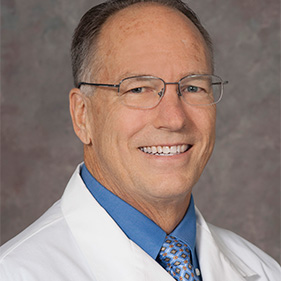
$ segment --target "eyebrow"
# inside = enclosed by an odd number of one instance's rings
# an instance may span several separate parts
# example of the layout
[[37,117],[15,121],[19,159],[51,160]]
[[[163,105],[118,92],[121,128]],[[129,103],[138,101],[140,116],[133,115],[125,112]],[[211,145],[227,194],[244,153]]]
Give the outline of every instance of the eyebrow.
[[124,79],[129,77],[140,76],[156,76],[151,74],[146,73],[132,72],[125,72],[125,73],[119,76],[119,81],[123,80]]
[[[140,76],[149,76],[158,77],[162,79],[164,79],[163,78],[153,74],[152,73],[132,72],[126,71],[128,72],[126,72],[119,76],[118,77],[119,80],[117,81],[118,83],[124,79],[129,77]],[[187,76],[196,75],[201,75],[208,74],[212,75],[213,74],[208,72],[202,71],[194,72],[194,71],[192,72],[187,72],[183,74],[182,74],[180,79]]]

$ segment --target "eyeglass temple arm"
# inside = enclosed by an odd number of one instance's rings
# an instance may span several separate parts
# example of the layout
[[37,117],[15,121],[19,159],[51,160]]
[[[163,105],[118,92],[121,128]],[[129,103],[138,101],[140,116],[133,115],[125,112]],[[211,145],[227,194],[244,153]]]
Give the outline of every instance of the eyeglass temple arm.
[[94,86],[109,87],[113,87],[118,88],[119,86],[119,84],[106,84],[94,83],[80,82],[77,87],[79,90],[82,85]]
[[224,85],[229,83],[229,81],[224,81],[222,82],[218,82],[212,83],[212,85],[216,85],[223,84]]

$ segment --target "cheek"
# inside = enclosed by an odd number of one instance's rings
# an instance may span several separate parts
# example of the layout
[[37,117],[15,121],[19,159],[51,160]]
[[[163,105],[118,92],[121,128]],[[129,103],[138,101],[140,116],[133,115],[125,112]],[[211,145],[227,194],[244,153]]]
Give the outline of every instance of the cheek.
[[142,136],[143,129],[145,128],[147,123],[146,120],[146,116],[141,111],[127,108],[123,108],[123,110],[119,110],[117,115],[114,116],[114,119],[110,120],[111,124],[114,124],[112,130],[116,133],[115,138],[116,136],[115,142],[119,148],[121,153],[128,153],[132,149],[136,149],[137,145],[137,141],[140,136]]
[[201,157],[203,154],[205,158],[209,159],[213,149],[215,141],[215,137],[216,111],[215,106],[207,108],[200,108],[196,110],[192,116],[193,116],[193,121],[195,125],[198,135],[197,135],[199,139],[197,140],[200,145],[200,147],[201,153],[200,151]]
[[216,107],[214,104],[210,109],[207,114],[207,118],[209,121],[207,122],[206,120],[207,127],[206,125],[206,130],[208,130],[209,131],[210,139],[214,144],[215,139],[216,125]]
[[114,125],[111,120],[113,119],[112,116],[114,113],[112,106],[109,106],[107,102],[96,93],[96,97],[92,97],[91,105],[88,111],[88,118],[90,135],[95,153],[99,154],[98,153],[109,145],[111,137],[111,132],[114,132],[113,127]]
[[205,139],[205,138],[211,140],[215,137],[215,133],[216,113],[216,108],[215,106],[211,106],[209,107],[203,108],[199,110],[197,116],[196,121],[198,130],[201,132],[201,136]]
[[132,179],[136,177],[137,172],[141,166],[139,164],[137,159],[138,148],[136,144],[140,132],[144,126],[143,118],[138,118],[136,111],[132,112],[126,108],[119,108],[110,111],[104,118],[100,125],[101,129],[99,130],[98,141],[95,147],[97,151],[97,158],[103,174],[110,175],[112,185],[118,183],[121,187],[125,183],[131,185],[133,181]]
[[204,146],[204,152],[203,150],[204,157],[206,160],[204,164],[204,166],[205,166],[211,155],[214,147],[215,141],[215,123],[216,117],[215,119],[216,114],[215,109],[213,110],[208,110],[202,119],[202,131]]
[[115,103],[111,106],[107,106],[107,111],[98,109],[99,114],[94,117],[96,123],[96,127],[93,123],[93,133],[94,137],[97,141],[97,149],[102,150],[104,153],[109,154],[109,149],[112,156],[120,155],[118,156],[122,158],[122,155],[128,153],[128,149],[132,147],[139,133],[145,125],[145,118],[144,114],[140,111],[134,109],[130,109],[118,103]]

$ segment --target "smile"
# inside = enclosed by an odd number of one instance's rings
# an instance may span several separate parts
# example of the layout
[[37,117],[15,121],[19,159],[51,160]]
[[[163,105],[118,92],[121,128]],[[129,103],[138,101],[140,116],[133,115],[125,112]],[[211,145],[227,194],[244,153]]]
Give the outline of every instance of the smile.
[[183,144],[184,145],[168,146],[151,146],[139,147],[140,150],[145,153],[153,155],[166,156],[171,156],[183,153],[190,149],[191,147],[191,145]]

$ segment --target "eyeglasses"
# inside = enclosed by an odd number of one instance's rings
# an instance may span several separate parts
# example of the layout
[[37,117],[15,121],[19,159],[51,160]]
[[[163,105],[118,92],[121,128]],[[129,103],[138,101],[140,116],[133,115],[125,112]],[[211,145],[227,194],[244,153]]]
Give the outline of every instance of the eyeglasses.
[[223,86],[229,82],[227,81],[223,81],[219,76],[206,74],[188,75],[184,77],[177,82],[166,82],[160,78],[152,76],[135,76],[126,78],[120,81],[119,84],[111,84],[91,83],[83,82],[79,83],[78,88],[79,88],[83,85],[102,87],[112,87],[118,89],[118,95],[120,98],[122,103],[127,106],[138,109],[149,109],[155,107],[159,104],[165,93],[166,85],[178,85],[177,93],[187,104],[195,106],[206,106],[216,104],[221,100],[223,93]]

